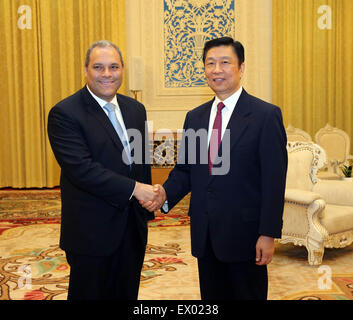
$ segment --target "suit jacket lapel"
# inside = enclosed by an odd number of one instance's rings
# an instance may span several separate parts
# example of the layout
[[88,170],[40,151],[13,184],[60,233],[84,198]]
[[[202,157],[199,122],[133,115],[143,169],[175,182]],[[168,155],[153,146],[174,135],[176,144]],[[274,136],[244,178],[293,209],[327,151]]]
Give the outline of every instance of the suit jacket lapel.
[[[207,102],[204,108],[203,112],[199,118],[199,125],[193,129],[197,130],[202,129],[204,129],[208,134],[210,115],[214,99],[210,100],[212,101]],[[208,141],[206,136],[206,139],[200,139],[200,145],[196,146],[196,152],[197,152],[199,161],[201,162],[204,153],[206,150],[206,154],[208,154]],[[202,177],[206,177],[209,175],[208,170],[208,164],[207,162],[205,163],[201,163],[199,164],[200,176],[200,183],[207,183],[207,179],[202,179]],[[202,146],[201,144],[204,140],[204,144]]]
[[109,119],[98,103],[91,95],[88,91],[86,87],[82,88],[82,92],[85,102],[87,106],[87,111],[97,119],[97,120],[103,127],[106,131],[108,135],[113,141],[117,148],[121,151],[123,150],[123,146],[118,135],[117,134],[114,128]]
[[[236,105],[226,128],[230,130],[230,148],[233,148],[239,140],[239,139],[246,128],[248,124],[248,117],[251,112],[248,102],[248,93],[243,89],[241,94]],[[201,124],[200,128],[205,128],[208,132],[209,125],[209,121],[211,109],[214,99],[206,105],[204,113],[200,119]]]
[[[117,99],[122,116],[127,133],[128,138],[128,142],[131,143],[131,135],[130,135],[128,130],[131,129],[135,129],[137,128],[136,124],[136,120],[135,116],[134,109],[130,108],[128,104],[120,97],[122,96],[117,95]],[[135,162],[133,162],[131,166],[133,172],[135,167]],[[141,138],[144,139],[144,137]]]
[[[230,138],[229,153],[234,146],[239,142],[242,135],[245,131],[248,125],[249,120],[249,116],[251,113],[249,106],[248,99],[248,95],[244,88],[234,109],[230,119],[226,128],[230,130]],[[223,139],[219,149],[219,153],[222,149],[223,145]],[[209,182],[216,176],[210,175]],[[232,159],[230,159],[230,164],[232,164]],[[216,159],[216,164],[218,161]]]
[[214,99],[210,100],[212,101],[207,102],[207,103],[205,106],[204,111],[201,116],[200,119],[200,127],[197,129],[205,129],[208,131],[209,126],[209,122],[211,110]]
[[248,106],[248,95],[244,89],[243,90],[240,96],[233,112],[229,121],[226,129],[230,129],[230,150],[234,147],[239,140],[242,134],[248,125],[248,121],[249,121],[248,117],[251,112]]
[[[131,107],[129,111],[129,106],[125,103],[124,103],[119,95],[117,95],[117,99],[122,116],[126,130],[130,129],[131,128],[135,128],[134,123],[135,125],[135,119],[134,114],[131,109]],[[127,131],[129,141],[130,143],[130,136]]]

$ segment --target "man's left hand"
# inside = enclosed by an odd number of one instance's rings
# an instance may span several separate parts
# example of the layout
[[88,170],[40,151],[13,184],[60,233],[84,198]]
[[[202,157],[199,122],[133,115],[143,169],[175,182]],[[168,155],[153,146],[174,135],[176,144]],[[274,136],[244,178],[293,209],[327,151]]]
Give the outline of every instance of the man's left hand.
[[272,260],[272,259],[274,252],[274,238],[267,236],[261,235],[258,239],[256,246],[256,264],[259,265],[268,265]]

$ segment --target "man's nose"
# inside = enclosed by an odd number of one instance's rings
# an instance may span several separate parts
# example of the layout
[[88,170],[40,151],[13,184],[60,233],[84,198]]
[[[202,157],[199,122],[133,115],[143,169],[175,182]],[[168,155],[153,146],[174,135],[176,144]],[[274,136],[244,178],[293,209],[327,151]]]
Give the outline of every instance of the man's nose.
[[111,72],[109,67],[105,67],[103,70],[102,75],[106,77],[110,77],[111,76]]
[[216,62],[214,66],[214,70],[213,71],[214,73],[218,73],[222,71],[221,64],[217,62]]

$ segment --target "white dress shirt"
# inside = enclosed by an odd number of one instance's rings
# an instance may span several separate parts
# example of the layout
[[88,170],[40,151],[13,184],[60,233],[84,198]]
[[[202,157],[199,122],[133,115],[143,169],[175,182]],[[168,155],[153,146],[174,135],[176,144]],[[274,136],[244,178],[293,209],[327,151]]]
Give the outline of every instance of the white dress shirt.
[[211,108],[211,110],[208,129],[208,144],[209,144],[214,122],[217,112],[217,106],[219,102],[223,102],[225,106],[222,110],[222,133],[221,137],[223,137],[225,131],[231,116],[242,92],[242,87],[240,87],[235,93],[223,101],[222,101],[216,96]]

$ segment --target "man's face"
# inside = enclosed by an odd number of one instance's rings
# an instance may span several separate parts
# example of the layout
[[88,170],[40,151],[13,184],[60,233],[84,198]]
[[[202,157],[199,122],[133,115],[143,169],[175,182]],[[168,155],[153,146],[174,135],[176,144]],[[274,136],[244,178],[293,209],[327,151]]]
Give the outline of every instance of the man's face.
[[238,58],[232,46],[225,46],[221,45],[223,46],[214,47],[209,50],[206,55],[205,60],[205,73],[209,87],[213,90],[219,99],[224,100],[230,96],[237,91],[240,87],[240,80],[243,74],[244,70],[244,62],[239,68]]
[[85,69],[85,75],[87,84],[90,90],[98,97],[108,102],[112,100],[122,83],[123,77],[123,71],[124,71],[119,53],[112,47],[104,47],[106,48],[95,47],[91,52],[88,66]]

